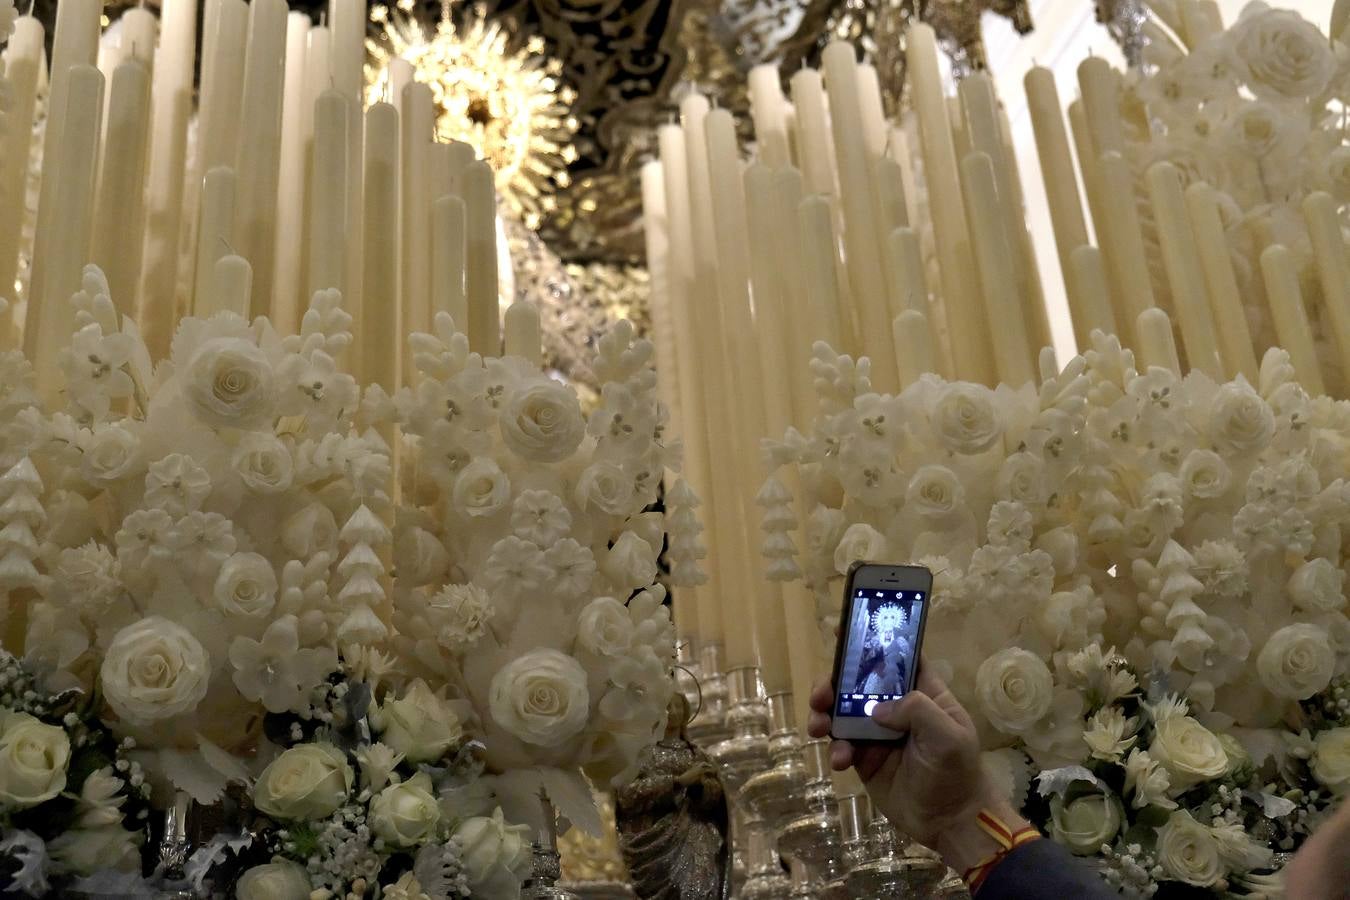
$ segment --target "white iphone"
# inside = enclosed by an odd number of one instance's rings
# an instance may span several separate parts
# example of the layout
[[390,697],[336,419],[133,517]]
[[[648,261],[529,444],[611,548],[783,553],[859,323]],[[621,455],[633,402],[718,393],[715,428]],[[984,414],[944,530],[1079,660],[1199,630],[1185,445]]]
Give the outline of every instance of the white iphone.
[[921,566],[857,562],[848,571],[834,666],[835,701],[830,734],[836,739],[884,741],[898,738],[900,734],[875,722],[870,715],[879,703],[900,699],[914,687],[932,583],[932,572]]

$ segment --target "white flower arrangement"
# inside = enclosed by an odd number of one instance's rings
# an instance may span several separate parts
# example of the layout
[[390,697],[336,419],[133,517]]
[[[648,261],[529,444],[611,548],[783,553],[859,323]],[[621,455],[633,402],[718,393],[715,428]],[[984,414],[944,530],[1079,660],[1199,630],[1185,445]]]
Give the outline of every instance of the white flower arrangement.
[[[1350,671],[1350,620],[1345,616],[1343,531],[1350,513],[1342,453],[1350,443],[1350,403],[1309,395],[1297,384],[1284,351],[1267,351],[1256,386],[1239,379],[1220,385],[1198,372],[1181,379],[1163,369],[1136,372],[1132,353],[1098,332],[1092,349],[1056,374],[1047,355],[1040,386],[986,388],[925,376],[896,396],[871,393],[866,359],[856,363],[818,342],[812,363],[821,412],[811,430],[764,444],[771,466],[794,466],[804,493],[800,554],[785,554],[781,509],[769,506],[765,559],[771,578],[802,577],[817,594],[823,637],[833,630],[844,572],[856,558],[914,560],[936,574],[925,640],[926,654],[974,716],[987,751],[1020,747],[1041,770],[1106,762],[1127,768],[1136,794],[1161,807],[1179,791],[1222,775],[1221,753],[1204,750],[1238,735],[1261,761],[1289,761],[1282,737],[1303,702],[1322,697]],[[1102,663],[1102,647],[1115,647],[1150,690],[1179,692],[1188,698],[1192,714],[1170,719],[1153,713],[1149,748],[1130,744],[1140,725],[1110,708],[1138,688],[1133,674]],[[1345,751],[1334,734],[1325,738],[1324,785],[1338,784]],[[773,477],[764,495],[786,490]]]

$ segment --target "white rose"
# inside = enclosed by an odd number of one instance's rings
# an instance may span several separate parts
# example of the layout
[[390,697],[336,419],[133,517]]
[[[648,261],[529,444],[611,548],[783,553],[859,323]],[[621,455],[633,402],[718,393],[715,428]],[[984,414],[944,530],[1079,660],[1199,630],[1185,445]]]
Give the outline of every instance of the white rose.
[[611,515],[627,515],[634,500],[634,481],[616,464],[601,460],[593,463],[582,472],[575,487],[575,500],[584,509],[594,508]]
[[263,770],[255,785],[254,802],[259,810],[277,819],[299,821],[325,818],[338,809],[346,799],[353,783],[354,773],[342,751],[332,744],[318,742],[298,745],[285,751]]
[[628,590],[644,587],[653,583],[658,573],[655,550],[634,532],[625,531],[608,551],[601,567],[603,574],[618,587]]
[[439,805],[432,791],[430,776],[424,772],[420,772],[406,781],[388,786],[378,793],[371,802],[369,820],[371,828],[376,835],[394,846],[407,847],[426,842],[433,838],[441,817]]
[[1152,744],[1147,748],[1149,756],[1168,773],[1170,792],[1177,794],[1200,782],[1220,777],[1227,771],[1229,763],[1227,753],[1219,738],[1193,718],[1180,714],[1167,716],[1156,721]]
[[511,490],[509,478],[491,457],[477,457],[464,467],[456,478],[451,498],[456,509],[471,517],[489,516],[501,510],[510,500]]
[[905,502],[907,507],[913,509],[926,520],[939,521],[951,518],[964,506],[964,489],[955,473],[943,466],[930,464],[920,467],[911,478],[906,490]]
[[1275,431],[1274,414],[1267,403],[1244,381],[1227,383],[1218,389],[1212,402],[1209,424],[1209,436],[1218,450],[1229,455],[1252,453],[1259,451],[1269,443]]
[[1199,823],[1185,809],[1173,812],[1166,823],[1158,829],[1157,846],[1158,859],[1165,872],[1171,878],[1198,887],[1212,886],[1223,876],[1224,870],[1220,845],[1209,828]]
[[590,701],[585,670],[575,659],[557,650],[538,649],[519,657],[503,666],[493,677],[490,687],[490,714],[499,726],[524,742],[539,746],[555,746],[578,735],[588,722]]
[[214,584],[213,597],[216,607],[226,614],[257,618],[264,616],[272,610],[275,605],[278,582],[271,564],[262,556],[256,553],[247,552],[234,554],[224,562]]
[[1226,493],[1231,483],[1231,471],[1226,462],[1214,451],[1203,449],[1193,449],[1183,461],[1180,471],[1180,480],[1187,496],[1200,500],[1217,498]]
[[329,509],[320,503],[313,503],[288,517],[282,526],[281,538],[283,546],[297,558],[305,559],[321,551],[335,549],[337,541],[338,531],[335,517]]
[[276,400],[274,373],[266,357],[259,348],[246,340],[238,338],[217,338],[205,342],[194,354],[186,367],[184,393],[192,410],[202,421],[217,427],[249,428],[265,423],[272,415]]
[[120,718],[132,724],[143,725],[193,710],[206,694],[209,685],[210,661],[200,642],[184,628],[160,616],[151,616],[123,628],[114,636],[101,666],[100,675],[103,691],[111,707]]
[[47,848],[52,859],[62,870],[82,875],[111,870],[126,872],[139,871],[140,865],[139,845],[141,838],[140,832],[129,831],[119,824],[88,829],[72,829],[63,832],[48,842]]
[[1330,151],[1325,158],[1323,166],[1323,175],[1326,190],[1337,200],[1342,203],[1350,201],[1350,146],[1342,145]]
[[996,494],[1001,499],[1023,503],[1030,507],[1039,507],[1046,502],[1046,490],[1043,461],[1032,453],[1022,451],[1009,455],[1001,467],[996,484]]
[[517,390],[502,407],[498,416],[502,437],[508,447],[523,458],[537,462],[556,462],[567,458],[580,444],[585,435],[586,425],[578,400],[573,391],[559,383],[550,380]]
[[306,869],[297,863],[279,858],[274,862],[249,868],[238,880],[235,893],[236,900],[309,900],[312,888]]
[[1054,840],[1063,845],[1076,855],[1089,856],[1099,853],[1104,844],[1110,844],[1119,830],[1124,818],[1123,809],[1118,798],[1099,792],[1092,792],[1078,797],[1066,803],[1062,796],[1056,796],[1050,803],[1051,824],[1050,831]]
[[1049,713],[1054,695],[1053,678],[1049,669],[1040,658],[1022,648],[1008,648],[992,655],[981,664],[976,674],[976,693],[982,710],[991,723],[1002,732],[1015,734],[1027,731]]
[[1267,156],[1275,149],[1286,126],[1277,107],[1261,102],[1245,103],[1232,115],[1228,128],[1233,145],[1242,152],[1257,158]]
[[492,816],[473,817],[466,820],[456,829],[452,837],[460,852],[460,858],[473,895],[487,897],[517,897],[521,883],[530,870],[532,858],[529,827],[522,825],[510,826],[505,823],[501,809],[497,808]]
[[247,488],[258,493],[273,494],[283,492],[291,486],[293,477],[293,462],[291,454],[286,445],[273,435],[259,432],[250,432],[245,435],[235,448],[232,457],[232,465]]
[[1336,59],[1325,36],[1312,24],[1293,11],[1262,8],[1257,11],[1244,14],[1229,32],[1233,61],[1239,74],[1255,94],[1279,99],[1304,99],[1317,95],[1327,87],[1336,70]]
[[1279,697],[1292,700],[1305,700],[1327,687],[1334,672],[1336,660],[1327,633],[1316,626],[1304,623],[1286,626],[1272,634],[1258,656],[1257,669],[1263,684],[1269,691]]
[[585,650],[600,656],[618,656],[625,653],[632,644],[634,629],[633,622],[627,608],[615,598],[601,597],[593,600],[581,611],[578,624],[578,641]]
[[34,806],[53,798],[65,788],[71,748],[68,736],[63,728],[47,724],[26,713],[10,711],[0,716],[0,806],[13,810]]
[[81,456],[81,473],[89,481],[102,484],[106,484],[134,474],[141,468],[142,457],[139,437],[130,429],[122,425],[112,424],[102,424],[95,426]]
[[834,551],[833,559],[836,570],[841,574],[846,574],[850,566],[856,561],[878,561],[885,558],[887,543],[885,537],[873,527],[865,523],[854,523],[846,529]]
[[930,415],[931,425],[940,442],[950,450],[963,454],[979,453],[991,448],[1004,431],[993,401],[993,392],[984,386],[963,382],[949,383],[935,402]]
[[1289,594],[1296,608],[1309,612],[1333,612],[1341,609],[1345,604],[1343,589],[1345,573],[1328,559],[1319,557],[1301,564],[1290,577],[1288,584]]
[[1311,764],[1312,773],[1318,782],[1330,789],[1340,796],[1350,795],[1350,727],[1340,727],[1320,732],[1314,741],[1314,749]]
[[436,695],[421,678],[413,681],[400,699],[384,701],[379,707],[377,719],[382,741],[396,751],[400,752],[412,763],[433,762],[442,758],[450,748],[459,742],[463,736],[462,722],[448,701]]

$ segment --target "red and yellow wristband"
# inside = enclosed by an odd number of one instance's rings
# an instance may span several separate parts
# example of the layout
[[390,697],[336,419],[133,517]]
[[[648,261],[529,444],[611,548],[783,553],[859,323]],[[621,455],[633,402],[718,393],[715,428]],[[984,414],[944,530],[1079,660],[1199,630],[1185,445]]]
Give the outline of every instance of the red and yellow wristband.
[[987,809],[982,809],[977,816],[977,825],[999,845],[999,850],[965,871],[961,876],[973,895],[976,892],[996,866],[1014,849],[1025,844],[1041,838],[1041,833],[1034,827],[1029,825],[1015,831]]

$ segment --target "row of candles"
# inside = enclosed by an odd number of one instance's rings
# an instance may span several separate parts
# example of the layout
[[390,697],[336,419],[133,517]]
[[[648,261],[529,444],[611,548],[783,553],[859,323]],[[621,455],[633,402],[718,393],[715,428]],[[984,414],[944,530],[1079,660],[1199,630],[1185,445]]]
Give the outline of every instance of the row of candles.
[[[1051,336],[1008,125],[987,73],[971,73],[947,96],[932,28],[918,23],[907,34],[908,95],[913,113],[903,125],[886,121],[875,71],[848,44],[832,43],[822,54],[822,71],[804,67],[790,77],[785,97],[776,66],[758,66],[749,77],[756,152],[748,161],[740,154],[733,117],[693,90],[680,104],[680,122],[658,129],[659,157],[642,170],[648,256],[653,278],[653,320],[663,387],[685,445],[689,478],[708,504],[710,582],[675,610],[681,637],[698,646],[724,646],[726,669],[760,666],[768,694],[793,692],[801,716],[812,679],[826,670],[830,642],[817,631],[814,600],[799,585],[769,583],[761,572],[756,494],[764,479],[758,441],[810,425],[816,410],[808,359],[814,340],[871,360],[872,385],[880,392],[900,390],[926,372],[988,384],[1032,381]],[[1052,71],[1035,66],[1024,82],[1077,344],[1085,349],[1094,330],[1118,335],[1144,365],[1256,381],[1257,360],[1213,189],[1202,182],[1185,187],[1176,168],[1166,161],[1132,172],[1120,122],[1121,73],[1092,56],[1078,67],[1078,99],[1063,108]],[[1259,257],[1271,318],[1305,388],[1325,392],[1297,271],[1288,248],[1271,244]],[[1341,367],[1350,366],[1350,265],[1334,202],[1326,193],[1312,193],[1302,205]],[[1156,219],[1173,316],[1157,308],[1135,199],[1137,179]],[[926,192],[931,239],[924,237],[915,200],[919,183]],[[1214,15],[1195,15],[1196,41],[1217,25]]]
[[[101,35],[102,0],[64,0],[58,5],[50,66],[45,65],[43,24],[31,15],[19,18],[3,57],[14,94],[0,146],[0,209],[11,211],[0,217],[0,296],[13,297],[21,258],[32,259],[27,300],[0,314],[0,346],[21,346],[34,361],[53,360],[73,329],[70,300],[89,261],[103,267],[118,312],[135,318],[155,360],[166,356],[179,317],[232,311],[250,318],[266,314],[282,333],[295,332],[314,292],[339,289],[357,337],[346,364],[360,379],[393,390],[404,377],[401,335],[429,329],[434,312],[448,311],[476,349],[495,356],[502,349],[494,172],[467,144],[437,142],[433,93],[403,60],[393,61],[386,98],[366,104],[365,77],[365,0],[332,0],[326,24],[315,25],[306,13],[290,12],[285,0],[205,0],[199,100],[194,111],[193,82],[199,0],[164,0],[159,18],[144,8],[129,9]],[[505,315],[508,350],[539,360],[538,313],[517,303]],[[36,221],[23,216],[26,171],[35,152],[42,152]],[[38,365],[39,388],[50,398],[60,389],[57,366]],[[32,121],[47,77],[45,133],[33,141]]]

